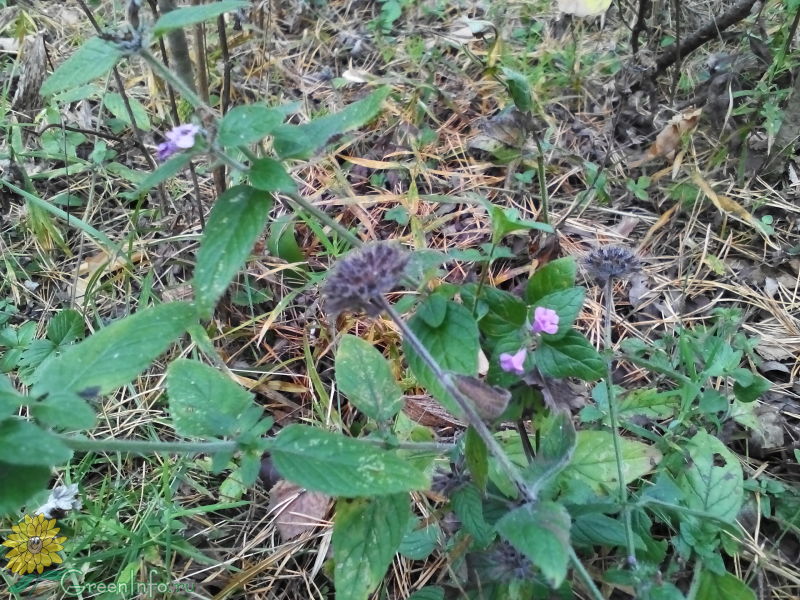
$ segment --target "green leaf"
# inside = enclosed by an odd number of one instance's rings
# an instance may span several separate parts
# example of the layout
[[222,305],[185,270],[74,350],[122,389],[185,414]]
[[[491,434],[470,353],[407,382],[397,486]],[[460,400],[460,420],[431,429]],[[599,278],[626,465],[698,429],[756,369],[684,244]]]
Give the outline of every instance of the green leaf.
[[438,543],[438,540],[441,535],[441,529],[437,523],[423,525],[419,519],[415,518],[410,518],[405,533],[398,549],[398,553],[407,558],[414,560],[424,560],[434,551]]
[[464,454],[466,463],[473,480],[480,491],[485,491],[488,479],[488,451],[485,444],[473,427],[469,427],[464,435],[465,445]]
[[403,393],[392,374],[389,364],[379,351],[370,344],[358,337],[349,334],[342,337],[335,359],[335,375],[337,384],[341,392],[364,414],[377,421],[387,421],[396,415],[403,405]]
[[73,392],[51,392],[40,401],[30,404],[32,413],[39,423],[62,430],[82,430],[91,428],[95,423],[95,412],[85,400]]
[[759,398],[764,393],[771,389],[772,383],[767,379],[760,375],[753,373],[750,381],[746,383],[741,383],[735,380],[733,389],[735,397],[742,402],[752,402]]
[[453,511],[460,521],[466,532],[471,535],[479,547],[486,547],[492,540],[494,536],[494,529],[486,522],[483,511],[483,503],[480,491],[475,485],[469,484],[455,490],[451,495],[451,504]]
[[191,25],[213,19],[223,13],[247,7],[248,3],[240,0],[223,0],[210,4],[184,7],[173,10],[162,15],[153,26],[152,33],[153,37],[158,37],[171,30],[182,28]]
[[0,421],[15,412],[21,406],[27,402],[27,398],[18,392],[6,375],[0,375]]
[[217,302],[246,260],[263,229],[273,203],[270,195],[245,185],[239,185],[229,189],[218,198],[210,214],[198,253],[193,282],[195,298],[200,314],[205,317],[210,317]]
[[574,330],[570,330],[561,339],[549,340],[544,335],[540,345],[534,353],[534,363],[539,369],[543,375],[558,378],[575,377],[589,381],[599,379],[605,374],[606,364],[603,358],[586,339],[583,335]]
[[272,158],[266,157],[257,160],[252,163],[249,173],[250,183],[257,189],[269,192],[280,192],[290,194],[295,193],[297,189],[295,182],[280,162]]
[[550,586],[559,587],[566,577],[569,558],[570,538],[570,516],[564,507],[554,502],[544,501],[535,505],[529,504],[521,506],[507,513],[495,524],[498,533],[529,559],[540,571]]
[[334,580],[336,591],[336,600],[366,600],[382,580],[402,540],[410,515],[408,494],[394,494],[375,498],[341,499],[337,500],[332,538],[334,553]]
[[532,494],[539,495],[541,490],[549,485],[551,481],[569,465],[573,457],[577,443],[577,435],[569,413],[563,412],[552,413],[541,422],[539,428],[540,440],[539,449],[534,460],[524,471],[524,476],[530,483]]
[[19,464],[15,457],[10,463],[0,462],[0,481],[5,482],[0,488],[0,515],[11,515],[17,512],[21,506],[27,502],[31,497],[45,489],[51,476],[51,469],[46,467],[23,465]]
[[408,491],[428,489],[431,481],[426,474],[412,465],[406,458],[392,451],[383,450],[368,442],[321,430],[310,426],[290,425],[279,433],[270,449],[274,465],[283,477],[307,489],[322,492],[332,496],[376,496]]
[[68,348],[58,357],[45,363],[36,373],[36,381],[31,394],[35,397],[50,393],[72,392],[78,394],[91,389],[95,395],[104,394],[128,382],[145,369],[177,339],[196,319],[196,312],[191,305],[176,302],[151,307],[115,322],[99,331],[80,343]]
[[526,77],[522,73],[503,66],[502,71],[506,78],[505,82],[512,99],[518,110],[524,113],[532,110],[533,103],[530,86]]
[[0,461],[16,465],[51,466],[58,466],[66,462],[72,456],[72,451],[55,436],[31,422],[15,418],[11,418],[0,422]]
[[542,334],[548,343],[552,343],[556,340],[563,338],[571,329],[583,305],[585,296],[585,288],[581,287],[574,287],[558,291],[545,295],[537,300],[531,310],[530,322],[533,323],[535,310],[536,306],[550,309],[555,311],[559,317],[558,328],[556,334]]
[[536,221],[520,219],[518,211],[513,208],[503,208],[492,204],[488,204],[488,208],[491,219],[492,227],[492,242],[496,245],[500,243],[508,234],[519,231],[536,230],[544,231],[550,233],[554,232],[553,228],[548,224]]
[[[448,300],[446,317],[439,327],[430,327],[421,316],[415,315],[407,324],[444,370],[465,375],[477,375],[479,343],[479,334],[476,322],[467,308]],[[459,416],[461,412],[456,403],[445,391],[441,383],[406,340],[403,345],[410,368],[419,383],[425,387],[452,414]]]
[[[621,521],[600,513],[591,513],[578,516],[572,524],[572,541],[575,546],[588,547],[599,545],[614,547],[625,547],[627,542],[625,527]],[[637,550],[642,550],[646,547],[640,537],[634,533],[634,545]]]
[[40,89],[40,95],[47,96],[65,90],[75,88],[105,74],[113,68],[123,54],[116,46],[97,37],[92,37],[85,43],[63,63],[45,80]]
[[407,598],[407,600],[444,600],[444,589],[437,586],[427,586],[417,591]]
[[440,327],[444,321],[447,313],[447,299],[439,294],[432,294],[419,304],[416,314],[422,318],[429,327],[434,328]]
[[[128,126],[132,125],[123,97],[119,93],[113,92],[107,92],[103,98],[103,103],[110,113],[123,122]],[[129,96],[128,99],[137,127],[144,131],[149,131],[151,126],[147,111],[145,108],[136,98]]]
[[[594,491],[611,493],[619,487],[613,440],[613,433],[608,431],[578,431],[576,437],[578,441],[570,463],[560,476],[561,480],[579,479],[586,482]],[[657,448],[632,440],[620,437],[619,441],[622,460],[622,469],[626,484],[650,472],[660,462],[662,455]]]
[[48,324],[46,337],[58,346],[65,345],[83,337],[84,333],[84,323],[83,318],[80,313],[72,309],[65,309],[58,312],[51,320]]
[[[479,320],[479,329],[489,338],[491,343],[516,332],[526,324],[528,311],[524,302],[519,298],[508,292],[492,287],[483,286],[478,304],[485,303],[487,310],[486,314]],[[477,290],[477,284],[469,284],[461,287],[460,294],[465,306],[471,309],[475,302],[475,294]]]
[[726,573],[723,575],[716,574],[708,570],[704,570],[700,576],[700,580],[694,600],[756,600],[756,593],[748,586],[731,573]]
[[279,126],[273,131],[275,152],[282,158],[294,158],[307,159],[320,147],[325,145],[331,137],[357,128],[366,124],[379,114],[383,102],[391,91],[387,85],[378,89],[365,98],[351,104],[340,112],[315,119],[308,123],[300,126],[284,124]]
[[220,121],[217,133],[217,140],[221,145],[230,147],[245,145],[260,141],[282,123],[285,116],[285,111],[280,109],[272,108],[259,104],[251,104],[232,108]]
[[719,439],[703,431],[699,431],[686,445],[690,461],[682,465],[677,478],[678,485],[684,492],[686,507],[711,514],[725,521],[733,522],[740,510],[743,499],[743,478],[741,466],[735,455],[729,451]]
[[577,261],[572,257],[565,257],[552,261],[537,270],[529,280],[525,292],[525,300],[530,304],[534,304],[541,298],[551,293],[570,288],[574,286],[577,273]]
[[192,437],[228,437],[236,439],[259,419],[263,410],[253,402],[253,395],[216,369],[195,361],[184,359],[178,359],[171,363],[167,371],[167,384],[170,412],[174,422],[175,429],[180,435]]
[[156,169],[148,174],[137,187],[137,193],[144,193],[157,186],[164,181],[180,173],[191,161],[193,154],[189,152],[183,152],[174,156],[165,162]]
[[278,217],[270,224],[267,242],[267,247],[271,255],[279,257],[291,263],[306,262],[306,257],[300,247],[295,236],[295,225],[294,218],[292,214],[287,213]]

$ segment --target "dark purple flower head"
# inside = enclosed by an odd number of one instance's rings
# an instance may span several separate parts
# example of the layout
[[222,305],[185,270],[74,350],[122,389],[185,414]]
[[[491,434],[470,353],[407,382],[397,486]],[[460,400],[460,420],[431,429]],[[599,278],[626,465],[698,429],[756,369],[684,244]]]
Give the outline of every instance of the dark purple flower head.
[[409,257],[398,245],[390,242],[373,242],[351,252],[344,258],[339,260],[327,277],[322,291],[327,309],[334,317],[346,310],[363,311],[370,316],[376,316],[381,313],[380,299],[397,285],[403,275]]
[[611,279],[624,277],[640,270],[641,264],[639,260],[631,250],[625,247],[612,245],[598,247],[587,255],[584,261],[587,271],[600,283],[606,283]]
[[490,553],[491,557],[490,561],[493,566],[492,578],[497,581],[530,580],[534,578],[534,570],[532,562],[515,548],[508,542],[503,540],[497,543]]

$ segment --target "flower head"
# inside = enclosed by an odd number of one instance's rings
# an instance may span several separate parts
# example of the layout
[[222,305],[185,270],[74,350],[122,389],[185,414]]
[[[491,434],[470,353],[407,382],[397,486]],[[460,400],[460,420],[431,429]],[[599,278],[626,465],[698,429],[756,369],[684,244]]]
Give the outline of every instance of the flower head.
[[534,312],[534,320],[531,329],[534,334],[539,333],[555,334],[558,330],[559,318],[558,314],[554,310],[542,307],[537,307]]
[[35,513],[43,515],[46,519],[61,518],[67,513],[72,510],[78,510],[82,508],[82,503],[78,496],[78,484],[72,484],[67,486],[58,486],[52,489],[49,497],[46,503],[37,509]]
[[20,523],[12,527],[13,532],[2,545],[11,548],[4,557],[8,559],[7,568],[18,574],[31,573],[35,570],[41,574],[46,567],[63,562],[57,552],[63,549],[62,543],[66,541],[66,537],[55,537],[61,529],[55,527],[55,519],[47,520],[41,513],[33,517],[26,515]]
[[159,161],[164,161],[181,150],[194,147],[196,136],[200,133],[200,129],[197,125],[191,124],[183,124],[175,127],[165,134],[166,141],[158,145],[157,150],[157,157]]
[[335,316],[348,309],[355,311],[363,310],[370,316],[377,316],[381,311],[381,300],[384,294],[392,290],[397,284],[402,276],[409,259],[408,254],[402,251],[398,245],[388,242],[374,242],[354,251],[338,262],[328,276],[322,291],[328,311]]
[[534,578],[534,570],[532,562],[515,548],[507,541],[504,540],[497,543],[494,548],[490,551],[491,562],[494,566],[492,573],[493,579],[500,581],[523,580],[529,580]]
[[600,283],[605,283],[614,278],[624,277],[639,270],[641,266],[640,261],[630,249],[620,246],[601,246],[590,252],[583,262],[591,275]]
[[524,363],[527,355],[527,350],[522,348],[514,354],[506,353],[501,353],[499,359],[500,366],[502,370],[520,376],[525,373]]

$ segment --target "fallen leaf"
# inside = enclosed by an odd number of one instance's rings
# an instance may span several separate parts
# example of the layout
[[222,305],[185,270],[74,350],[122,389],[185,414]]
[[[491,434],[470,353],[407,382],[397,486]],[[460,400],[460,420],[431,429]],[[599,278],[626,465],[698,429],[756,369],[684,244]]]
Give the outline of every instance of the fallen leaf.
[[696,109],[689,112],[679,114],[673,117],[657,136],[654,142],[645,153],[643,157],[629,164],[629,168],[635,168],[657,158],[666,158],[670,160],[674,159],[680,147],[683,136],[691,132],[697,126],[702,109]]
[[718,209],[722,213],[749,224],[763,235],[770,245],[774,245],[768,238],[761,222],[750,214],[747,210],[734,200],[726,196],[718,195],[697,171],[693,176],[693,180],[704,193]]
[[307,531],[311,531],[323,522],[328,512],[331,501],[330,497],[322,493],[309,491],[285,480],[280,480],[269,490],[270,500],[268,509],[270,513],[275,513],[275,525],[282,539],[287,541],[299,536]]
[[584,17],[597,16],[603,14],[611,6],[611,0],[557,0],[558,9],[563,13],[572,15],[578,17]]

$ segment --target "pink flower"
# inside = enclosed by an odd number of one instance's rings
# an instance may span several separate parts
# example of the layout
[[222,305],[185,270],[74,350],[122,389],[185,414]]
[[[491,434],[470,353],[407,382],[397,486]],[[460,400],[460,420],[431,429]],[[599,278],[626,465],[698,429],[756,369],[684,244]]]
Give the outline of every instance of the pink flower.
[[157,150],[157,157],[159,161],[164,161],[181,150],[190,148],[194,146],[196,136],[200,133],[200,129],[197,125],[191,124],[184,124],[175,127],[165,134],[166,141],[158,145]]
[[533,333],[541,333],[554,334],[558,331],[559,317],[554,310],[542,307],[537,307],[535,310],[533,323],[531,327]]
[[499,358],[500,367],[503,371],[512,373],[519,376],[523,375],[525,373],[524,364],[526,358],[527,352],[525,348],[522,348],[514,354],[502,353]]

